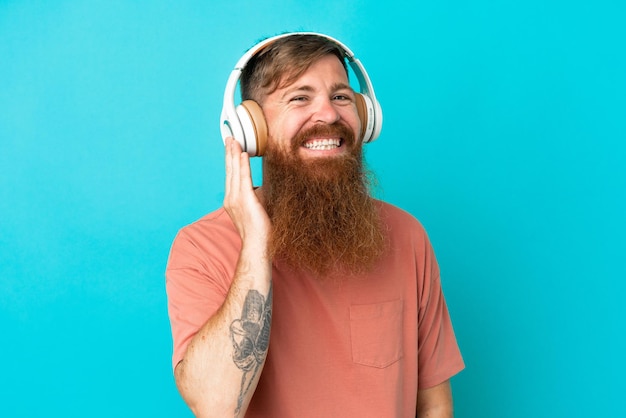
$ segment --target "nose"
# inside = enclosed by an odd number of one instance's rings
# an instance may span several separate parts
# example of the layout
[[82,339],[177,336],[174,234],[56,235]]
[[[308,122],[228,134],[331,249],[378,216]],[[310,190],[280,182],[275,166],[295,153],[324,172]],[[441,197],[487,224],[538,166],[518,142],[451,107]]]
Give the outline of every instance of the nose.
[[315,109],[315,112],[313,116],[315,122],[318,123],[320,122],[330,124],[336,122],[340,119],[340,115],[337,109],[331,99],[327,98],[320,98]]

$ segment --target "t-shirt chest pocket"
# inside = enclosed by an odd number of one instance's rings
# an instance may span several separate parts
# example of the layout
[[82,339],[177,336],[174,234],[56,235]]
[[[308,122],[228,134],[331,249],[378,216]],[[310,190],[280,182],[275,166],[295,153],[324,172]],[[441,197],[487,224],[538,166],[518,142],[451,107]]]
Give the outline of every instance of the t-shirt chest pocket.
[[379,368],[385,368],[402,358],[403,352],[403,300],[398,300],[379,303],[350,306],[350,320],[352,351],[353,363]]

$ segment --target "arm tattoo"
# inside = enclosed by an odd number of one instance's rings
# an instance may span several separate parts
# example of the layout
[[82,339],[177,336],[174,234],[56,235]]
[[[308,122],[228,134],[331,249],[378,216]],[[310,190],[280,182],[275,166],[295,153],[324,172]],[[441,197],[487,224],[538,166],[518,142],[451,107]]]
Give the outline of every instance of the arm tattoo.
[[236,413],[240,411],[245,396],[265,359],[268,350],[272,312],[272,287],[266,300],[257,290],[250,290],[246,296],[242,310],[241,319],[234,320],[230,326],[230,333],[233,346],[233,360],[235,364],[243,373],[237,406]]

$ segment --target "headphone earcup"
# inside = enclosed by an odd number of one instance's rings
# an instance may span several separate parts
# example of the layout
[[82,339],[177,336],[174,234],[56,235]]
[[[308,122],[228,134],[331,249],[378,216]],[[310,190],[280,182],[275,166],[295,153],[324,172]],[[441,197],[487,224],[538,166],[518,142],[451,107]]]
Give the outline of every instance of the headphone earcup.
[[369,142],[376,138],[372,138],[372,134],[374,129],[375,117],[374,107],[370,98],[363,94],[357,93],[355,101],[359,118],[361,122],[361,131],[360,133],[363,144]]
[[264,154],[267,142],[268,131],[267,126],[262,109],[257,103],[252,100],[246,100],[237,106],[236,110],[244,135],[244,140],[245,144],[242,144],[242,149],[247,152],[252,156],[261,156]]

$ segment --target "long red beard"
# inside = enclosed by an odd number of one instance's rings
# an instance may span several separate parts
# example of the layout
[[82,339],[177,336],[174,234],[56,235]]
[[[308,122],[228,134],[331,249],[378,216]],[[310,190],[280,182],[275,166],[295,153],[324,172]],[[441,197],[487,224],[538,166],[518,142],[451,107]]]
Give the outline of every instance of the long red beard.
[[[343,156],[303,161],[296,157],[297,152],[287,153],[268,149],[264,163],[264,184],[263,188],[267,212],[273,225],[270,243],[270,254],[293,268],[308,271],[321,279],[338,275],[356,275],[369,271],[384,252],[386,247],[386,235],[375,200],[369,195],[369,179],[363,167],[361,145],[354,146],[353,138],[344,139],[344,145],[352,148],[351,153]],[[293,148],[300,147],[297,138]]]

